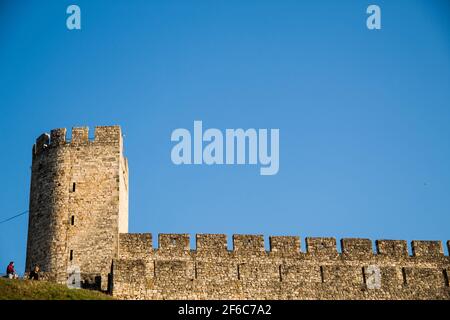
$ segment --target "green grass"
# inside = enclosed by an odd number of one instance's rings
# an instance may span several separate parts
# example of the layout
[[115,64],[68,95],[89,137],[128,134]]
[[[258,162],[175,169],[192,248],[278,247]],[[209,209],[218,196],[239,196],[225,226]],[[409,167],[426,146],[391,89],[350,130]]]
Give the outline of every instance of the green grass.
[[107,300],[112,299],[112,297],[97,291],[81,289],[69,289],[64,285],[42,281],[20,280],[12,280],[4,278],[0,278],[0,300]]

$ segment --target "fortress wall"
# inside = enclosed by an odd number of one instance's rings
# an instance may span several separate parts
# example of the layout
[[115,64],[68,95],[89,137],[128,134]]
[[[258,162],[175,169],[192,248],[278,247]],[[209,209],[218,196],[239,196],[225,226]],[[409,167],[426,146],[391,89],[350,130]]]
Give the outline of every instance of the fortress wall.
[[133,299],[137,296],[143,296],[147,294],[147,284],[146,284],[148,272],[146,268],[146,263],[142,260],[134,259],[130,260],[124,259],[115,259],[112,268],[114,271],[114,278],[115,280],[112,285],[113,292],[124,299]]
[[[226,235],[200,234],[196,235],[197,250],[189,248],[189,234],[165,234],[159,236],[160,242],[159,249],[145,248],[146,257],[141,256],[144,252],[139,249],[138,260],[129,258],[114,261],[113,271],[114,295],[119,298],[146,299],[450,299],[450,292],[447,273],[450,266],[450,258],[442,253],[440,242],[414,241],[415,255],[408,256],[406,242],[397,240],[376,240],[377,253],[373,252],[372,241],[365,239],[341,239],[342,253],[337,252],[335,238],[306,238],[307,251],[300,251],[300,237],[270,237],[270,251],[264,250],[264,238],[259,235],[233,235],[233,250],[227,250]],[[369,266],[378,266],[381,277],[380,288],[370,289],[373,273]],[[132,244],[129,239],[142,236],[132,235],[121,236],[121,248]],[[144,268],[130,269],[130,264],[148,265]],[[150,264],[143,259],[150,259]]]
[[[299,236],[274,236],[269,238],[270,249],[266,251],[263,235],[232,235],[232,250],[228,250],[227,236],[223,234],[196,234],[196,248],[190,248],[190,236],[186,234],[158,234],[158,248],[153,247],[151,233],[128,234],[128,163],[123,154],[123,144],[120,126],[106,127],[96,127],[93,140],[89,138],[89,129],[85,127],[73,128],[70,140],[65,129],[56,129],[37,138],[32,150],[32,165],[26,271],[30,271],[36,263],[41,267],[42,277],[49,281],[66,282],[70,267],[79,267],[84,287],[106,289],[107,279],[110,273],[112,295],[124,299],[450,299],[449,282],[450,258],[444,255],[442,243],[438,241],[415,241],[411,242],[412,256],[409,255],[407,242],[402,240],[376,240],[374,249],[371,239],[340,239],[342,252],[338,252],[335,238],[306,238],[304,252]],[[376,274],[380,274],[380,282],[375,282]],[[446,244],[450,251],[450,240]]]

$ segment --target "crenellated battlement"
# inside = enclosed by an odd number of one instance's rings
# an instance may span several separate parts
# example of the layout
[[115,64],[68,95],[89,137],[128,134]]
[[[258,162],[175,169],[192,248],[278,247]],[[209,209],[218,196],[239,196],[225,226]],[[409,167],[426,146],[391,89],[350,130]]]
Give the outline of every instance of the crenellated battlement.
[[88,137],[90,133],[88,127],[73,127],[71,131],[71,139],[67,139],[67,128],[61,128],[50,130],[50,134],[44,133],[37,138],[36,142],[33,146],[33,157],[40,154],[45,150],[49,148],[59,147],[63,146],[68,147],[78,147],[96,144],[96,145],[100,144],[122,145],[122,135],[120,126],[96,126],[94,130],[93,138]]
[[320,238],[314,237],[316,238],[306,238],[306,251],[311,254],[315,255],[328,256],[337,256],[338,252],[337,253],[336,239],[334,238]]
[[[183,254],[191,252],[200,253],[209,253],[218,255],[224,252],[243,255],[266,254],[305,254],[319,256],[339,257],[343,259],[358,259],[363,260],[378,256],[382,257],[403,258],[411,257],[433,259],[439,259],[450,256],[444,254],[442,241],[421,241],[415,240],[411,241],[412,256],[408,252],[407,240],[375,240],[375,251],[373,245],[373,241],[365,238],[346,238],[340,239],[341,247],[341,252],[338,251],[336,238],[313,238],[309,237],[305,238],[306,250],[302,251],[300,236],[269,236],[269,251],[265,247],[265,241],[263,235],[255,235],[233,234],[232,239],[232,249],[228,250],[228,240],[226,234],[195,234],[196,248],[190,248],[190,234],[158,234],[158,246],[154,248],[151,233],[127,233],[120,235],[120,248],[126,252],[133,252],[134,248],[146,248],[148,255],[154,252],[178,254]],[[446,242],[450,252],[450,241]]]
[[342,256],[346,258],[355,259],[362,259],[371,257],[374,253],[373,251],[372,242],[370,239],[352,238],[341,239]]
[[444,255],[443,251],[442,242],[440,241],[412,241],[412,250],[413,256],[417,257],[421,257],[429,259],[434,258],[442,257]]
[[187,234],[158,234],[158,250],[163,253],[167,253],[171,254],[173,253],[178,254],[182,254],[187,253],[190,249],[190,236]]
[[[362,238],[345,238],[340,240],[342,250],[338,250],[336,238],[305,238],[306,250],[302,251],[300,236],[270,236],[267,251],[263,235],[247,235],[237,234],[232,236],[232,249],[228,249],[228,243],[226,234],[196,234],[196,248],[190,248],[190,234],[158,234],[158,247],[152,247],[152,234],[120,234],[120,255],[113,265],[114,295],[120,298],[171,299],[248,299],[319,299],[410,299],[423,298],[450,299],[448,273],[450,269],[450,257],[443,253],[441,241],[411,241],[411,249],[413,254],[409,256],[407,242],[403,240],[375,240],[375,251],[371,240]],[[380,282],[375,289],[372,284],[375,271],[379,276]]]
[[219,255],[223,255],[228,253],[227,237],[223,234],[196,234],[196,250],[198,254],[206,254]]
[[270,252],[273,254],[288,255],[294,255],[299,253],[301,248],[300,237],[296,236],[271,236],[269,239]]
[[256,255],[265,253],[264,240],[263,235],[248,235],[234,234],[233,237],[233,251],[238,254],[247,255],[247,254],[252,255]]
[[406,257],[408,256],[408,252],[407,241],[403,240],[376,240],[376,242],[377,254],[381,255],[385,255],[395,257]]

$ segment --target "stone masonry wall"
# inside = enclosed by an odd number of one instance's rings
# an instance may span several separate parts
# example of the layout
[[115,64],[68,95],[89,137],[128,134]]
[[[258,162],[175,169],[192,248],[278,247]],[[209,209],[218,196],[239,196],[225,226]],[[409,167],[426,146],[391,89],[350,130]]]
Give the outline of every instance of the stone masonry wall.
[[[197,234],[196,239],[196,250],[190,250],[188,234],[159,234],[159,248],[153,250],[151,234],[121,234],[119,259],[113,261],[113,295],[122,299],[450,299],[449,279],[450,265],[450,257],[444,256],[441,241],[412,241],[413,256],[409,255],[406,241],[384,240],[376,240],[376,254],[373,250],[371,241],[367,239],[341,239],[342,252],[338,252],[335,238],[306,238],[306,252],[300,251],[300,238],[286,236],[270,237],[270,251],[265,250],[263,237],[258,235],[233,235],[233,250],[227,250],[227,236],[219,234]],[[381,276],[380,288],[373,286],[371,266],[378,266]]]
[[[196,248],[191,250],[189,234],[159,234],[158,248],[153,248],[151,234],[128,234],[128,164],[124,155],[120,126],[96,127],[94,139],[90,139],[87,127],[73,128],[70,141],[66,136],[66,129],[56,129],[39,137],[33,147],[32,161],[26,273],[36,264],[40,265],[43,279],[63,283],[67,281],[71,267],[80,269],[83,287],[109,289],[114,296],[123,299],[450,299],[449,278],[450,274],[450,257],[444,255],[441,241],[412,241],[410,257],[406,240],[376,240],[376,254],[369,239],[341,239],[342,252],[338,252],[335,238],[306,238],[306,250],[302,252],[300,238],[295,236],[270,236],[269,251],[265,249],[263,235],[233,235],[233,250],[228,250],[227,237],[221,234],[196,234]],[[379,282],[374,281],[376,273],[380,275]]]

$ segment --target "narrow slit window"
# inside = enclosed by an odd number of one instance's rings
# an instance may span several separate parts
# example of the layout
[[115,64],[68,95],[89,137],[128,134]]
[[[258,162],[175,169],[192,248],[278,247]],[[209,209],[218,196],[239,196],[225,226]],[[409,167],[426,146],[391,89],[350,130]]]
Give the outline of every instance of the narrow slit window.
[[283,281],[282,274],[282,265],[279,265],[279,279],[281,283]]
[[402,270],[403,284],[406,285],[407,285],[407,276],[405,268],[403,266]]
[[76,184],[77,183],[73,182],[72,187],[72,192],[75,192],[76,190]]
[[70,250],[70,261],[74,260],[73,259],[73,250]]
[[450,286],[448,273],[447,269],[443,269],[443,273],[445,284],[445,286],[449,287]]
[[195,263],[194,268],[195,268],[194,271],[195,271],[194,274],[195,279],[197,279],[198,276],[197,263]]
[[323,266],[320,266],[320,270],[321,282],[324,283],[325,282],[324,279],[324,273]]
[[75,218],[73,214],[71,217],[71,224],[73,227],[74,223]]
[[362,267],[362,274],[363,280],[363,284],[366,284],[366,280],[365,267]]

